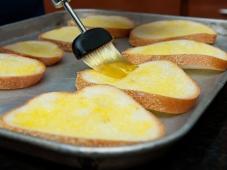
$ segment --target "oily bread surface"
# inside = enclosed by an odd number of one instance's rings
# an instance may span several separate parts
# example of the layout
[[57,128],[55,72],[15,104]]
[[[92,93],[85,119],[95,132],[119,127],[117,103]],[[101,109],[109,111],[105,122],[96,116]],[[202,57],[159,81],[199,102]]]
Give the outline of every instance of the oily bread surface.
[[77,27],[73,26],[65,26],[63,27],[57,28],[40,34],[39,37],[40,40],[43,40],[51,42],[56,44],[65,51],[68,52],[72,52],[72,45],[73,41],[80,33],[79,29]]
[[215,42],[217,35],[214,30],[213,30],[207,26],[206,25],[195,22],[183,20],[171,20],[167,21],[163,20],[165,21],[157,21],[141,25],[140,25],[131,31],[129,41],[132,46],[139,46],[146,45],[163,41],[168,41],[172,40],[185,39],[197,41],[211,44],[215,43]]
[[[26,134],[47,139],[69,144],[88,146],[94,146],[98,147],[103,146],[115,146],[133,144],[146,141],[147,139],[151,140],[156,139],[164,135],[165,132],[163,124],[154,116],[150,113],[144,109],[130,97],[120,90],[110,86],[103,86],[99,85],[85,88],[81,90],[75,94],[71,94],[63,92],[58,92],[45,94],[37,97],[29,101],[28,103],[21,107],[4,114],[0,122],[0,126],[9,130]],[[33,114],[33,110],[39,105],[40,108],[45,107],[45,109],[51,109],[52,104],[46,104],[49,103],[54,103],[60,100],[61,104],[65,105],[74,106],[66,103],[65,99],[68,95],[69,99],[72,95],[83,96],[79,101],[84,100],[83,97],[88,98],[92,101],[93,96],[101,95],[96,93],[104,90],[104,94],[100,96],[108,94],[110,102],[113,98],[121,96],[121,100],[125,102],[133,103],[133,106],[130,105],[131,109],[122,112],[122,118],[114,121],[113,119],[116,115],[109,115],[113,121],[111,126],[117,126],[113,123],[119,122],[120,127],[119,128],[123,128],[123,131],[117,132],[117,136],[120,135],[123,140],[117,140],[118,137],[113,137],[114,140],[101,138],[99,140],[101,134],[97,134],[95,129],[91,138],[86,138],[67,135],[68,133],[67,128],[70,128],[72,121],[77,125],[81,120],[76,119],[74,120],[70,117],[71,121],[67,122],[65,126],[57,125],[66,130],[64,130],[65,135],[59,132],[57,132],[61,134],[56,134],[56,132],[52,133],[33,129],[37,126],[37,122],[42,124],[43,123],[42,119],[51,117],[47,116],[41,116],[44,111],[42,113],[36,110],[35,114],[41,115],[37,118],[41,120],[34,121],[34,126],[27,122],[28,118],[25,114]],[[131,131],[131,129],[125,131],[124,129],[129,127],[121,127],[121,126],[127,122],[127,126],[131,126],[133,121],[136,121],[138,125],[133,127],[134,128],[131,135],[124,132]],[[106,127],[105,122],[102,122],[99,126],[99,121],[96,116],[93,118],[91,126],[96,122],[96,128],[98,128],[104,124]],[[94,112],[89,114],[100,114],[98,118],[104,118],[107,116],[102,114],[106,112],[99,111],[102,113]],[[58,110],[65,106],[57,106],[58,109],[54,112],[57,119],[59,115]],[[109,130],[108,130],[108,126],[99,132],[101,133],[106,133],[105,131],[112,131],[111,127]],[[132,120],[127,119],[123,118],[124,114],[129,114]],[[140,131],[144,128],[148,130],[144,131],[150,133],[142,135]],[[55,129],[52,122],[51,119],[47,126]],[[85,126],[82,130],[86,134],[86,124],[82,123],[81,126]],[[46,95],[49,101],[50,102],[45,102]],[[140,121],[144,122],[145,125],[140,125]],[[97,101],[93,101],[93,103],[88,103],[88,105],[93,104]],[[86,122],[91,123],[87,117]],[[22,116],[22,120],[20,120],[20,113]],[[65,113],[67,116],[67,112],[70,112],[70,107],[69,110]],[[55,101],[56,96],[59,99]],[[132,108],[134,107],[138,108],[135,110]],[[115,136],[115,133],[109,134]],[[26,109],[31,109],[29,110],[26,113]],[[65,116],[62,120],[67,119]],[[120,122],[122,121],[129,120],[125,122]],[[37,104],[33,105],[35,101]],[[100,119],[100,120],[104,121],[105,119]],[[83,101],[81,105],[83,107]],[[110,106],[116,108],[116,106]],[[135,113],[130,111],[136,111]],[[20,127],[24,125],[24,128]],[[125,134],[122,137],[121,134]],[[126,140],[130,138],[132,140]],[[117,100],[113,103],[118,102]],[[103,110],[108,109],[107,107]],[[92,115],[89,116],[91,119]],[[137,130],[134,132],[135,128]],[[141,135],[141,140],[139,139]],[[134,137],[135,134],[135,139],[133,139]],[[98,98],[95,100],[99,100]],[[126,136],[129,135],[129,137]]]
[[[12,71],[11,76],[10,74],[4,75],[3,71],[1,74],[1,68],[0,71],[0,89],[4,90],[8,90],[19,89],[28,87],[32,86],[36,84],[43,78],[46,68],[42,63],[36,60],[27,58],[13,54],[0,54],[0,59],[1,61],[1,57],[5,58],[10,58],[14,59],[21,60],[21,65],[18,65],[18,67],[23,67],[23,66],[23,62],[30,61],[34,63],[36,63],[36,67],[39,67],[39,71],[38,71],[34,73],[27,73],[22,75],[20,74],[17,75],[17,73]],[[13,65],[6,65],[8,66],[10,72],[10,67],[16,67]],[[27,66],[25,65],[24,67],[29,67],[27,64]],[[2,62],[4,62],[3,60]]]
[[[135,25],[133,21],[126,17],[120,16],[115,16],[97,15],[91,15],[93,16],[88,16],[84,18],[82,18],[82,21],[87,28],[89,29],[99,27],[106,29],[112,36],[114,38],[121,38],[128,37],[130,32],[134,27]],[[71,20],[67,22],[69,26],[75,26],[75,25],[74,21]],[[123,27],[118,25],[118,23],[119,21],[122,25],[123,23]],[[96,19],[99,22],[95,22]],[[93,22],[92,22],[93,20],[95,21]],[[114,21],[116,22],[113,22]]]
[[[5,53],[15,54],[30,58],[39,60],[39,61],[43,62],[46,66],[50,66],[55,64],[59,62],[60,62],[64,55],[64,53],[61,49],[57,47],[55,43],[51,43],[47,41],[26,41],[22,42],[18,42],[14,44],[9,44],[11,45],[7,46],[0,47],[0,52]],[[55,47],[58,52],[58,54],[54,54],[50,56],[43,54],[43,56],[42,56],[27,54],[23,52],[19,51],[16,51],[11,47],[15,45],[16,46],[23,43],[27,43],[27,44],[31,43],[29,44],[34,47],[31,48],[37,48],[36,46],[40,44],[46,45],[47,46],[51,46],[51,48]],[[55,49],[53,52],[55,53]],[[41,48],[40,50],[42,50]]]
[[[137,88],[137,90],[136,90],[131,87],[132,85],[128,84],[128,86],[124,86],[124,88],[121,87],[123,86],[116,85],[119,86],[117,87],[122,89],[128,94],[133,97],[133,98],[147,109],[162,112],[173,114],[178,114],[183,113],[188,111],[195,105],[200,94],[200,89],[196,83],[192,80],[185,74],[181,74],[184,76],[190,81],[187,82],[190,82],[189,89],[185,88],[186,89],[184,90],[189,92],[190,96],[185,95],[180,97],[174,96],[174,94],[170,95],[166,95],[163,93],[159,93],[159,94],[146,91],[143,91],[141,87],[141,89]],[[94,71],[88,70],[87,70],[77,73],[76,84],[77,89],[81,89],[87,86],[93,85],[96,84],[111,84],[116,87],[113,82],[103,80],[99,74],[95,75],[90,74]],[[178,68],[176,69],[182,70],[172,63],[168,61],[154,61],[156,62],[152,62],[146,64],[149,68],[149,64],[150,63],[150,67],[154,66],[154,63],[161,64],[161,70],[162,68],[162,64],[166,65],[167,68],[173,66]],[[152,74],[156,74],[153,72],[153,73],[148,71],[146,76],[140,78],[145,80],[139,80],[142,81],[147,81]],[[138,84],[138,80],[134,81],[133,79],[127,81],[132,81],[133,85],[135,83]],[[168,88],[168,82],[166,82],[167,84],[163,87],[164,89]],[[166,80],[171,79],[170,77],[166,77]],[[162,91],[160,86],[160,90],[157,87],[158,91]],[[173,84],[172,86],[173,90],[175,88]],[[155,86],[159,87],[160,83]],[[160,78],[162,75],[161,73]],[[182,85],[182,82],[178,82],[181,83]],[[185,87],[180,87],[183,88]]]
[[122,55],[129,61],[134,64],[139,64],[150,61],[157,60],[168,60],[173,62],[184,68],[193,69],[207,69],[224,71],[227,67],[227,53],[218,48],[211,46],[207,44],[201,43],[195,41],[183,40],[174,40],[172,41],[167,41],[139,47],[131,48],[123,52]]

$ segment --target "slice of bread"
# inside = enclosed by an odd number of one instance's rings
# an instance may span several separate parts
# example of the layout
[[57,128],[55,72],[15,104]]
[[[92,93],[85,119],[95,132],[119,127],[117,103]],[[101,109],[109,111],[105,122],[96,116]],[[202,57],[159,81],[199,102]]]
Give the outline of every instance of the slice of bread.
[[139,47],[131,48],[127,50],[122,53],[125,58],[129,61],[134,64],[139,64],[150,61],[157,60],[169,60],[175,63],[184,68],[193,69],[205,69],[225,71],[227,67],[227,56],[226,52],[222,51],[222,50],[215,47],[207,44],[189,40],[174,40],[170,41],[167,41]]
[[72,43],[76,37],[80,34],[80,30],[76,27],[72,26],[67,26],[59,28],[40,34],[39,39],[49,41],[55,43],[65,51],[70,52],[72,51]]
[[[84,25],[88,28],[95,28],[100,27],[105,29],[111,34],[113,38],[119,38],[128,37],[130,32],[135,26],[134,22],[128,18],[126,17],[120,16],[116,16],[98,15],[91,15],[81,19]],[[68,21],[68,25],[73,26],[75,26],[75,24],[73,20]]]
[[95,84],[105,84],[112,85],[121,89],[122,89],[130,95],[147,109],[173,114],[177,114],[186,112],[190,110],[196,103],[196,101],[200,94],[200,89],[196,83],[180,68],[175,64],[169,61],[152,61],[147,63],[139,65],[137,69],[128,74],[127,76],[121,79],[116,79],[101,74],[93,70],[86,70],[78,73],[77,76],[76,85],[77,89],[81,89],[84,87]]
[[131,45],[136,46],[140,46],[154,43],[163,41],[181,39],[186,39],[193,40],[201,42],[213,44],[215,42],[217,34],[216,34],[214,30],[203,24],[190,21],[182,20],[166,20],[162,21],[158,21],[145,24],[141,25],[137,27],[131,32],[129,41]]
[[60,61],[63,57],[64,53],[56,44],[50,42],[44,41],[39,41],[34,40],[30,41],[27,41],[19,42],[1,47],[0,50],[0,52],[16,54],[26,57],[27,57],[40,60],[42,62],[47,66],[55,64]]
[[47,139],[70,144],[92,146],[116,146],[126,144],[132,144],[157,139],[164,135],[165,132],[163,124],[151,113],[147,111],[139,104],[124,92],[111,86],[98,85],[85,88],[75,93],[57,92],[47,93],[39,96],[31,100],[23,106],[7,113],[3,115],[0,125],[2,127],[10,130],[27,134],[37,137],[41,137]]
[[43,76],[46,68],[44,64],[37,60],[32,59],[20,56],[13,54],[6,54],[0,53],[0,89],[3,90],[18,89],[28,87],[33,85],[39,82]]

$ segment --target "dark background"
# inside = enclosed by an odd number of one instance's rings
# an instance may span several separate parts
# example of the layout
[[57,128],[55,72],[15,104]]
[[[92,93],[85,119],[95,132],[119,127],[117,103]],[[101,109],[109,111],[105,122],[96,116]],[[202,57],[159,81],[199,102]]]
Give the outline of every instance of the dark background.
[[0,5],[0,25],[1,25],[9,23],[24,19],[41,15],[45,13],[44,8],[44,4],[42,0],[1,0]]
[[[127,11],[142,12],[154,13],[175,15],[212,18],[227,19],[227,14],[221,14],[220,9],[227,9],[227,0],[72,0],[71,5],[75,8],[88,8],[107,9]],[[36,16],[56,11],[51,2],[51,0],[2,0],[0,6],[0,25],[1,25],[27,18]]]

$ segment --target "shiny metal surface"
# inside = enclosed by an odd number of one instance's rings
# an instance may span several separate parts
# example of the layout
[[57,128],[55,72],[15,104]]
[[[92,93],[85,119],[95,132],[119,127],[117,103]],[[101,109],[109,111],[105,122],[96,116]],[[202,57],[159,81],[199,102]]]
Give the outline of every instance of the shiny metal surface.
[[82,22],[76,13],[75,11],[74,13],[74,11],[68,2],[64,2],[63,5],[64,3],[64,7],[65,9],[73,19],[74,21],[75,22],[82,33],[87,31],[86,30],[86,29]]
[[[163,114],[156,114],[165,125],[167,130],[166,136],[158,140],[130,146],[107,148],[95,148],[81,147],[63,144],[23,135],[11,132],[0,128],[0,145],[36,156],[62,163],[78,167],[100,169],[116,169],[125,168],[136,165],[149,160],[156,158],[191,129],[220,90],[224,85],[227,80],[227,72],[222,73],[207,71],[191,71],[186,71],[201,87],[202,93],[196,107],[189,112],[178,116],[170,116]],[[33,87],[27,89],[10,91],[0,91],[0,115],[7,111],[21,105],[30,98],[42,93],[52,91],[75,91],[74,84],[76,72],[86,68],[85,64],[76,60],[72,53],[66,53],[62,62],[58,65],[49,67],[43,81],[39,84]],[[0,27],[0,45],[6,44],[22,40],[36,39],[40,33],[60,26],[65,24],[68,19],[67,15],[61,12],[51,14],[13,24]],[[138,24],[144,23],[157,20],[172,19],[187,19],[201,22],[209,25],[218,32],[218,37],[216,45],[222,49],[227,51],[227,21],[221,20],[194,18],[188,18],[172,16],[136,13],[96,10],[76,10],[80,17],[95,14],[118,15],[126,16],[132,19]],[[130,47],[127,39],[119,39],[115,41],[116,46],[120,51]]]
[[227,9],[225,8],[219,10],[220,14],[225,15],[227,15]]
[[51,0],[53,4],[55,7],[56,8],[60,8],[64,6],[64,2],[69,2],[72,0]]

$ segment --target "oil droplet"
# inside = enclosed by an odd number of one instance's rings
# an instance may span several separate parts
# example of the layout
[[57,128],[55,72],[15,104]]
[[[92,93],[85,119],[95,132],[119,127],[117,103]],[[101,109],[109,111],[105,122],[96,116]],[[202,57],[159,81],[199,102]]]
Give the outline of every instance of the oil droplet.
[[120,61],[116,61],[108,63],[103,64],[96,68],[94,69],[97,71],[108,76],[115,78],[120,79],[124,77],[137,68],[137,65],[132,64],[127,62],[127,61],[122,60]]

